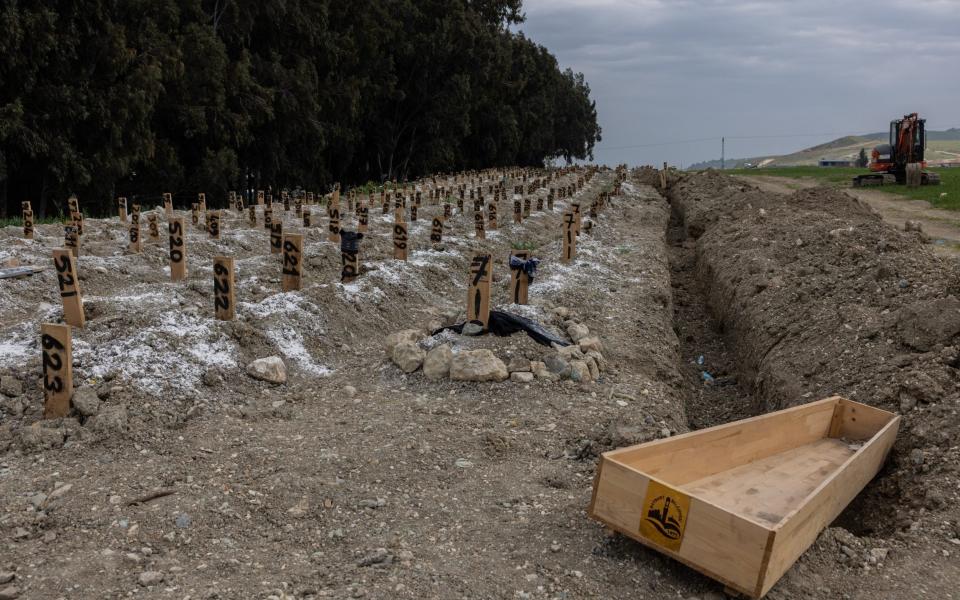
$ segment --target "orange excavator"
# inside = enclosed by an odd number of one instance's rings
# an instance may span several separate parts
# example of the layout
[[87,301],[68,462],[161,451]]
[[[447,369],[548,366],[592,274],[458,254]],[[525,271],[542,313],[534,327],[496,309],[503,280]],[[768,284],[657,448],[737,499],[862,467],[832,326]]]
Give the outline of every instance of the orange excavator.
[[[920,119],[916,112],[897,120],[892,121],[890,125],[889,143],[880,145],[872,150],[869,168],[873,173],[858,176],[853,179],[853,186],[858,187],[862,186],[907,183],[907,164],[920,163],[922,169],[926,168],[924,153],[926,144],[925,119]],[[940,185],[939,174],[923,170],[921,174],[921,185]]]

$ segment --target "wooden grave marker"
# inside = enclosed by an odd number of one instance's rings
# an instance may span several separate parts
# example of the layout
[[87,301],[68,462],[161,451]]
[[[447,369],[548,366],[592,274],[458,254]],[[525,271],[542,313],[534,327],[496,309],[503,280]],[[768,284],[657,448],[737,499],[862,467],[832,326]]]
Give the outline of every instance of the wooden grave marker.
[[271,254],[279,254],[283,252],[283,239],[282,222],[278,222],[271,225],[270,238]]
[[302,285],[302,267],[301,263],[303,242],[303,235],[299,234],[289,234],[283,237],[283,254],[282,287],[283,291],[287,291],[300,290]]
[[475,221],[475,234],[477,239],[485,239],[485,218],[483,212],[479,211],[474,213]]
[[394,223],[393,232],[394,258],[397,259],[406,261],[408,256],[408,233],[407,224],[401,220]]
[[336,243],[340,243],[340,231],[341,227],[340,220],[340,207],[339,202],[331,204],[328,211],[329,217],[329,225],[328,229],[329,233],[328,237],[328,241]]
[[127,197],[121,197],[117,199],[118,205],[118,215],[120,223],[126,223],[127,219]]
[[473,257],[470,268],[470,277],[468,286],[467,309],[467,321],[472,322],[480,322],[486,330],[489,322],[490,304],[490,295],[492,276],[492,263],[490,254],[481,254]]
[[184,217],[174,217],[168,223],[169,242],[170,250],[169,254],[171,279],[173,281],[180,281],[186,278],[186,257],[185,238]]
[[214,260],[213,268],[214,276],[215,319],[228,321],[234,319],[235,313],[234,270],[234,261],[232,257],[216,256]]
[[24,239],[34,239],[34,223],[32,207],[30,201],[22,202],[23,225],[24,235]]
[[571,203],[570,208],[574,214],[575,218],[575,223],[576,235],[580,234],[582,222],[582,216],[580,203]]
[[205,193],[199,193],[198,196],[198,202],[200,206],[200,210],[205,213],[207,209],[206,202]]
[[129,244],[128,248],[131,252],[138,253],[142,251],[142,242],[140,233],[140,206],[135,204],[133,207],[133,212],[131,215],[131,221],[129,229]]
[[410,210],[411,222],[415,222],[417,221],[418,209],[418,205],[416,204],[411,204]]
[[256,204],[251,204],[248,209],[248,222],[251,227],[255,227],[257,223]]
[[[511,266],[511,283],[510,285],[512,301],[515,304],[520,304],[524,305],[528,303],[528,299],[529,275],[521,268]],[[530,256],[530,252],[525,250],[513,250],[510,257],[516,257],[520,260],[525,261],[529,260]]]
[[273,212],[272,207],[269,203],[264,206],[264,226],[268,231],[272,230],[273,220]]
[[58,285],[62,299],[64,314],[64,321],[70,325],[81,328],[85,326],[85,319],[79,283],[76,273],[74,257],[69,249],[54,249],[53,254],[53,260],[58,280]]
[[525,196],[523,200],[523,217],[528,218],[531,213],[531,200],[529,196]]
[[522,202],[518,199],[514,199],[513,204],[513,219],[514,223],[522,223],[523,219],[522,206]]
[[160,238],[159,231],[158,221],[158,217],[156,213],[152,212],[148,214],[148,234],[151,241],[158,242]]
[[358,222],[357,233],[365,233],[368,231],[369,221],[369,208],[366,203],[362,203],[358,208]]
[[342,264],[341,279],[341,283],[348,284],[356,280],[359,274],[359,261],[358,257],[359,249],[359,242],[364,237],[363,233],[357,232],[358,233],[342,231],[341,248],[341,258]]
[[41,336],[44,400],[43,419],[51,419],[69,416],[73,394],[71,326],[67,325],[44,323],[41,326]]
[[445,203],[444,202],[443,218],[446,219],[450,219],[452,216],[452,205],[449,201]]
[[432,219],[432,223],[430,239],[431,243],[436,244],[442,243],[443,229],[444,219],[438,216]]
[[385,215],[389,213],[390,203],[390,193],[383,192],[381,196],[382,212]]
[[498,229],[497,220],[497,206],[496,202],[490,202],[488,205],[488,229],[492,231]]
[[173,216],[173,208],[172,193],[163,193],[163,203],[165,214],[168,219]]
[[265,204],[264,203],[265,194],[263,190],[258,190],[256,194],[256,198],[257,204],[261,206]]
[[562,263],[568,263],[574,259],[576,252],[576,241],[577,237],[576,228],[576,219],[575,214],[571,211],[567,211],[563,214],[562,231]]
[[199,214],[199,203],[193,203],[191,209],[191,217],[192,225],[199,228],[200,221]]
[[304,228],[310,228],[312,225],[312,208],[308,205],[302,207],[302,224]]
[[208,230],[210,238],[217,240],[221,239],[221,212],[218,210],[208,212]]
[[544,200],[542,196],[538,196],[537,198],[536,207],[536,211],[539,212],[543,211],[544,207]]
[[75,224],[64,226],[65,235],[64,236],[64,245],[71,253],[75,257],[79,256],[80,239]]

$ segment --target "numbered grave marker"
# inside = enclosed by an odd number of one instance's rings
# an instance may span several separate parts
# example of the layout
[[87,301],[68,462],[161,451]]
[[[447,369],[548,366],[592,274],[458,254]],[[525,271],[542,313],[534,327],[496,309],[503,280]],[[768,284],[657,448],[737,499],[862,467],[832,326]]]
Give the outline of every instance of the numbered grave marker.
[[214,277],[215,317],[219,320],[233,320],[235,316],[234,267],[234,259],[230,257],[219,256],[214,258],[214,263],[213,267]]
[[477,239],[485,239],[485,221],[483,212],[477,212],[474,214],[475,218],[475,234]]
[[452,217],[452,204],[448,202],[444,204],[444,206],[443,215],[444,219],[448,219]]
[[65,238],[64,245],[71,253],[75,257],[79,256],[80,239],[75,225],[68,225],[64,227],[65,233]]
[[73,394],[71,326],[45,323],[41,325],[41,338],[44,394],[44,404],[43,419],[49,419],[69,416]]
[[364,234],[360,232],[343,231],[341,239],[341,257],[342,261],[341,282],[347,284],[355,281],[359,274],[359,242],[363,239]]
[[302,283],[302,267],[301,262],[303,238],[302,234],[289,234],[283,237],[283,256],[282,287],[283,291],[287,291],[300,290]]
[[381,195],[382,213],[385,215],[389,213],[390,203],[390,193],[383,193],[382,197]]
[[525,196],[523,202],[523,217],[528,218],[531,213],[531,200],[529,196]]
[[[511,272],[511,290],[512,302],[515,304],[522,304],[524,305],[528,303],[528,289],[530,281],[529,276],[521,266],[514,267],[511,260],[510,268]],[[511,252],[511,257],[515,257],[519,260],[524,262],[530,260],[530,252],[523,250],[515,250]]]
[[492,268],[491,255],[487,254],[475,255],[470,265],[470,278],[468,287],[467,310],[467,321],[472,322],[480,322],[486,330],[489,322],[490,302],[490,290],[492,278]]
[[173,210],[172,193],[163,193],[163,204],[166,215],[168,219],[173,216]]
[[562,262],[567,263],[574,260],[576,252],[576,242],[577,238],[576,227],[576,220],[575,213],[568,211],[563,214],[562,231],[563,240],[562,241]]
[[536,211],[539,212],[543,211],[544,207],[544,200],[542,196],[538,196],[537,199],[536,207]]
[[441,217],[434,217],[432,220],[432,225],[430,239],[433,244],[439,244],[442,242],[443,230],[443,226],[444,222]]
[[341,227],[340,222],[340,210],[339,203],[331,204],[328,212],[329,216],[329,229],[328,241],[336,243],[340,243],[340,231]]
[[53,259],[58,281],[58,285],[62,299],[65,322],[75,327],[83,328],[85,324],[85,318],[78,278],[76,274],[74,258],[71,252],[67,249],[55,249],[53,253]]
[[220,225],[221,219],[221,214],[219,210],[208,212],[208,229],[210,238],[218,240],[221,238],[221,229]]
[[251,204],[248,209],[248,222],[251,227],[255,227],[257,223],[256,205]]
[[125,223],[127,220],[127,198],[121,196],[118,200],[118,215],[120,223]]
[[522,223],[523,218],[522,209],[522,205],[521,200],[515,199],[513,203],[513,219],[514,223]]
[[191,217],[192,223],[195,227],[199,228],[200,221],[199,212],[199,203],[193,203],[191,209]]
[[412,222],[416,222],[417,220],[418,211],[418,207],[416,204],[412,204],[410,208],[411,223]]
[[496,202],[492,202],[488,204],[488,227],[491,231],[498,229],[497,218],[497,206]]
[[358,224],[357,233],[365,233],[368,231],[369,221],[369,209],[367,204],[361,204],[358,208]]
[[264,208],[264,221],[265,227],[268,231],[272,230],[273,220],[273,211],[271,205],[267,204]]
[[302,222],[304,228],[308,228],[312,226],[312,209],[308,206],[304,206],[302,213]]
[[34,239],[34,224],[33,211],[29,209],[30,204],[29,202],[25,202],[28,208],[23,211],[23,221],[24,239]]
[[168,223],[169,242],[170,250],[169,254],[170,260],[171,281],[179,281],[185,279],[186,275],[186,255],[185,240],[184,217],[174,217]]
[[271,254],[278,254],[283,252],[283,238],[282,223],[278,222],[271,225],[270,238]]
[[575,231],[576,235],[579,235],[581,230],[582,218],[581,208],[579,203],[571,203],[570,208],[574,214],[575,218]]
[[394,259],[407,260],[408,252],[408,233],[406,223],[399,221],[394,224],[393,231]]
[[131,215],[131,223],[129,229],[129,245],[128,247],[131,252],[138,253],[142,251],[142,245],[140,227],[140,216],[139,205],[134,205],[132,214]]
[[200,210],[205,213],[207,209],[205,195],[205,193],[199,193],[198,196],[198,202],[200,206]]
[[159,235],[158,216],[154,213],[148,213],[148,234],[151,241],[159,241],[160,236]]
[[261,190],[258,190],[256,194],[256,198],[257,204],[261,206],[264,205],[265,192]]

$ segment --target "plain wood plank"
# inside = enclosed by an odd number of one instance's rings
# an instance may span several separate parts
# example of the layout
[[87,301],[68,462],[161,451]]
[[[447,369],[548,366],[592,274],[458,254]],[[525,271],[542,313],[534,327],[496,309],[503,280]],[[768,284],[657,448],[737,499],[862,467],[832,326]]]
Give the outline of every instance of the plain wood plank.
[[786,450],[807,444],[828,435],[838,396],[769,414],[615,451],[606,455],[677,487]]
[[683,490],[692,495],[704,498],[714,504],[767,527],[775,526],[788,514],[795,510],[806,497],[841,466],[855,452],[848,444],[836,439],[823,438],[809,444],[792,449],[683,485]]
[[880,432],[851,457],[829,478],[809,494],[797,510],[786,516],[776,530],[773,551],[765,573],[761,573],[755,593],[758,597],[765,594],[816,539],[821,531],[833,521],[853,499],[873,478],[881,468],[894,442],[899,427],[900,417],[888,413],[890,419]]

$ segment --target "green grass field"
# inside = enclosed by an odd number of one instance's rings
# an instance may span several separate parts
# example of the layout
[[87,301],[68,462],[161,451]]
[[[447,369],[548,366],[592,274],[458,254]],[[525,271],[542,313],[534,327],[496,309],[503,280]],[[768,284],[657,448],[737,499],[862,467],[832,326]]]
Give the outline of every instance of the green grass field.
[[[34,224],[37,225],[42,224],[63,223],[64,219],[62,215],[55,215],[42,218],[34,217]],[[0,218],[0,227],[14,226],[19,227],[23,227],[23,220],[20,216],[16,217]]]
[[[960,210],[960,168],[934,169],[941,176],[941,185],[909,189],[904,186],[887,185],[865,188],[916,199],[926,200],[936,207],[951,210]],[[749,176],[769,176],[802,179],[814,179],[842,187],[850,187],[853,176],[867,173],[867,169],[845,168],[824,168],[811,166],[809,167],[776,167],[760,169],[739,169],[725,171],[730,174]]]

